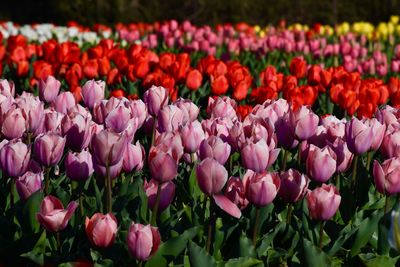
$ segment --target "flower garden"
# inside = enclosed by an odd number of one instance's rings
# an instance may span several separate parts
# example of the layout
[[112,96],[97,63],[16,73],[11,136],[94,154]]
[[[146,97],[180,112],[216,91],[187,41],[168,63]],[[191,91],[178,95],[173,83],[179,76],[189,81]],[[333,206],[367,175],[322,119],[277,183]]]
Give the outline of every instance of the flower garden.
[[88,28],[73,22],[64,27],[50,24],[19,25],[9,22],[0,24],[0,227],[0,266],[337,266],[398,266],[400,246],[400,216],[398,204],[400,189],[400,20],[394,15],[389,21],[374,25],[364,22],[336,25],[279,25],[263,27],[242,23],[211,26],[196,26],[187,21],[180,23],[174,20],[154,23],[117,24],[110,27],[98,24]]

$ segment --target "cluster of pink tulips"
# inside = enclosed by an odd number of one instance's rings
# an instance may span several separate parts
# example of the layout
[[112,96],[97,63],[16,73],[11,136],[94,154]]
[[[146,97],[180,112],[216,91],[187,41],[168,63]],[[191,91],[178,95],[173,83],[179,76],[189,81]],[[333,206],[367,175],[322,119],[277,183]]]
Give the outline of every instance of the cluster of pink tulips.
[[[211,256],[213,249],[225,246],[216,233],[224,223],[237,225],[239,219],[243,224],[252,217],[250,227],[241,229],[245,233],[250,230],[254,247],[263,246],[267,226],[261,222],[267,207],[277,208],[278,196],[284,203],[285,224],[289,226],[302,216],[302,202],[307,203],[309,219],[325,222],[334,218],[344,198],[355,196],[339,194],[341,188],[348,188],[356,195],[360,193],[357,186],[367,178],[356,174],[361,165],[369,172],[373,154],[379,154],[382,160],[374,160],[372,171],[377,192],[386,195],[385,214],[389,207],[388,196],[400,193],[400,111],[389,106],[380,109],[372,119],[339,119],[333,115],[319,117],[307,105],[293,110],[285,100],[268,101],[256,106],[244,119],[238,116],[236,102],[228,97],[209,98],[205,112],[189,100],[179,99],[171,104],[166,88],[153,86],[143,94],[143,101],[112,97],[105,100],[105,82],[90,80],[81,87],[82,103],[77,103],[71,92],[60,92],[61,83],[50,75],[46,80],[40,81],[38,96],[25,92],[17,96],[12,81],[0,80],[0,124],[1,134],[0,165],[7,201],[1,204],[1,212],[13,211],[18,203],[29,202],[35,192],[44,191],[44,197],[36,211],[36,219],[47,232],[56,235],[59,249],[63,247],[59,233],[65,231],[78,209],[74,225],[83,226],[87,239],[93,248],[102,249],[110,248],[117,242],[123,244],[138,262],[146,261],[156,254],[162,242],[166,242],[160,253],[167,253],[165,247],[171,237],[165,227],[163,213],[179,218],[186,213],[190,222],[201,228],[203,223],[207,225],[197,241]],[[118,196],[136,179],[143,179],[139,187],[145,195],[147,209],[142,217],[136,217],[134,210],[126,210],[123,215],[118,208]],[[99,203],[89,210],[85,201],[89,194],[88,183],[94,177],[104,204]],[[329,244],[324,231],[324,223],[320,223],[318,245],[320,249]],[[64,187],[71,192],[67,206],[59,187]],[[19,195],[14,196],[14,184]],[[189,244],[189,252],[193,250],[193,245]],[[349,222],[343,217],[342,224]],[[349,174],[352,164],[351,179]]]

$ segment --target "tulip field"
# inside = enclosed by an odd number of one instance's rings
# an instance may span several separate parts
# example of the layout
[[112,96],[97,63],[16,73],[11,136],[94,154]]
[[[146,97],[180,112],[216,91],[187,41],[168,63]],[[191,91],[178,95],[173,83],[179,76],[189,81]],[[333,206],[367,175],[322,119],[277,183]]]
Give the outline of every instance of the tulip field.
[[196,26],[187,21],[180,23],[174,20],[166,22],[84,26],[72,22],[65,26],[46,24],[18,25],[8,21],[0,24],[0,266],[238,266],[398,266],[400,262],[400,28],[399,17],[394,16],[376,26],[366,22],[335,25],[279,25],[263,27],[242,23],[233,25]]

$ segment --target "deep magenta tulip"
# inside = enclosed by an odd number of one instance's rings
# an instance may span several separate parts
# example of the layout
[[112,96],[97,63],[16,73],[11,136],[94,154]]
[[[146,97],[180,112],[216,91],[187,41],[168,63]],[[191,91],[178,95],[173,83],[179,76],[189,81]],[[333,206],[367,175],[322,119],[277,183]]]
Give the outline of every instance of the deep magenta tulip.
[[300,200],[305,196],[307,192],[308,186],[310,180],[305,175],[294,169],[290,169],[281,173],[280,176],[281,181],[280,188],[278,193],[281,198],[285,201],[290,203],[294,203]]
[[67,209],[65,209],[61,201],[57,198],[53,196],[49,195],[42,200],[40,208],[40,212],[36,214],[37,219],[44,228],[50,232],[58,232],[66,228],[67,225],[73,214],[78,206],[77,202],[73,201],[68,204]]
[[106,248],[112,245],[116,237],[118,229],[118,224],[117,220],[113,214],[109,213],[105,215],[101,213],[95,213],[90,219],[86,216],[85,223],[85,231],[90,241],[94,246],[102,248]]
[[[160,213],[168,207],[172,202],[175,196],[175,184],[171,181],[167,181],[169,182],[162,183],[161,187],[160,200],[158,210],[159,214]],[[156,201],[156,197],[158,188],[158,183],[155,179],[151,179],[148,183],[145,179],[144,185],[144,189],[146,194],[148,198],[148,205],[151,210],[154,206]]]
[[37,160],[43,165],[47,166],[47,167],[55,165],[59,162],[63,154],[64,149],[66,141],[66,139],[55,133],[50,132],[43,134],[39,135],[35,140],[34,145],[34,153]]
[[339,207],[341,201],[341,197],[338,192],[335,186],[332,185],[322,184],[322,186],[315,189],[307,194],[307,200],[310,217],[315,220],[319,220],[326,221],[332,218],[335,214]]
[[138,260],[143,261],[148,260],[151,256],[155,254],[161,242],[160,234],[157,228],[150,225],[135,224],[133,221],[128,232],[127,240],[128,248],[132,256]]
[[66,157],[65,162],[65,164],[66,174],[69,179],[77,181],[84,181],[88,179],[93,173],[93,166],[92,157],[90,153],[86,150],[83,150],[82,152],[76,153],[69,152]]

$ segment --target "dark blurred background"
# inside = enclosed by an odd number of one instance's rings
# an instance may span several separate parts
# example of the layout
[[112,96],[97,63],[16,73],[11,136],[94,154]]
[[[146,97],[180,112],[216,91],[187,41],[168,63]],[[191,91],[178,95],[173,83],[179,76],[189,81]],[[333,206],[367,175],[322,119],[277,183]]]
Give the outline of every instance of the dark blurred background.
[[88,26],[96,23],[113,24],[117,22],[152,22],[157,20],[176,19],[180,21],[188,19],[196,24],[214,24],[224,22],[239,22],[243,21],[253,24],[265,25],[270,23],[275,24],[282,18],[286,19],[288,23],[299,22],[308,24],[318,22],[331,24],[338,22],[347,21],[351,22],[364,20],[376,23],[387,20],[392,14],[400,14],[400,0],[298,0],[158,0],[21,0],[0,0],[0,20],[11,20],[18,23],[51,22],[58,24],[64,24],[71,19]]

